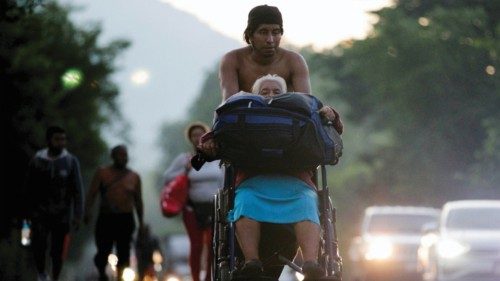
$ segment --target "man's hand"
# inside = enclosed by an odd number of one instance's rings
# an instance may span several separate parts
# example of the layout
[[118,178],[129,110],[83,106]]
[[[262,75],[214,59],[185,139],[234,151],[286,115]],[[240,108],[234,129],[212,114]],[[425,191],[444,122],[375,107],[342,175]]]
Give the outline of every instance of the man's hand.
[[210,158],[215,158],[217,154],[217,145],[214,140],[210,138],[211,139],[208,139],[204,142],[199,144],[197,147],[197,148],[202,154],[207,156]]
[[201,137],[198,145],[197,146],[197,150],[203,155],[205,159],[214,159],[217,155],[217,151],[218,147],[216,143],[213,138],[214,137],[213,132],[207,132]]
[[340,118],[340,116],[332,107],[328,106],[323,106],[319,111],[320,116],[325,119],[332,122],[334,127],[339,134],[343,134],[343,124]]
[[329,121],[333,122],[337,116],[332,108],[328,106],[323,106],[319,111],[320,116],[325,119]]

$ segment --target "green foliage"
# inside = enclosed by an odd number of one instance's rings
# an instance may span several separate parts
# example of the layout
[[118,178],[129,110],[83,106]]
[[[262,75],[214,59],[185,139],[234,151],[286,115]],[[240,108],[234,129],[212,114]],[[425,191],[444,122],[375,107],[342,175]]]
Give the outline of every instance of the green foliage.
[[222,99],[219,86],[218,73],[218,66],[207,73],[206,77],[199,94],[190,107],[188,111],[192,113],[190,117],[192,120],[196,120],[204,122],[210,125],[212,123],[214,115],[214,109],[220,104]]
[[[86,29],[75,26],[69,19],[70,9],[61,7],[51,1],[42,6],[38,6],[32,3],[21,9],[12,3],[0,12],[0,30],[2,30],[0,43],[1,79],[3,96],[2,111],[6,141],[6,161],[9,165],[6,182],[19,182],[23,177],[28,161],[37,149],[45,146],[45,128],[56,123],[67,130],[69,150],[79,157],[85,180],[89,177],[107,151],[106,145],[101,136],[101,129],[113,121],[121,122],[121,115],[116,104],[118,89],[108,77],[116,70],[114,59],[130,44],[125,40],[117,40],[101,47],[97,42],[101,32],[98,26]],[[72,88],[65,88],[61,79],[63,74],[70,69],[76,69],[83,75],[79,84]]]
[[[493,143],[498,140],[491,126],[497,118],[493,116],[500,103],[498,88],[498,74],[487,74],[486,68],[498,66],[498,19],[486,10],[484,5],[472,5],[475,1],[464,1],[467,5],[459,4],[448,6],[422,1],[422,6],[409,7],[407,1],[399,1],[404,5],[384,9],[376,13],[381,17],[370,37],[364,40],[343,43],[329,53],[317,54],[309,61],[312,74],[317,69],[327,77],[328,73],[337,81],[327,95],[340,97],[348,103],[347,116],[357,126],[371,124],[364,132],[383,132],[391,141],[367,153],[359,153],[361,149],[355,149],[358,156],[358,165],[368,165],[376,176],[360,190],[360,195],[372,196],[372,203],[400,203],[405,201],[404,197],[412,198],[414,203],[430,203],[438,205],[449,198],[468,196],[471,188],[471,178],[478,178],[470,172],[473,165],[476,172],[483,169],[475,167],[485,159],[483,152],[495,150]],[[498,161],[492,153],[487,154],[488,171],[498,168]],[[494,186],[491,180],[489,185]]]
[[159,145],[162,151],[162,161],[159,166],[162,172],[169,166],[171,161],[180,153],[188,151],[190,148],[184,132],[188,124],[188,121],[183,121],[179,122],[174,122],[166,123],[162,126],[158,140]]
[[199,94],[191,105],[188,111],[188,118],[179,122],[171,122],[165,123],[162,127],[158,140],[159,145],[162,151],[162,158],[161,169],[165,169],[170,163],[179,153],[187,151],[191,148],[185,136],[185,129],[189,124],[190,122],[201,121],[211,127],[214,115],[214,109],[221,103],[221,96],[219,88],[218,73],[218,67],[215,67],[205,75],[206,77]]

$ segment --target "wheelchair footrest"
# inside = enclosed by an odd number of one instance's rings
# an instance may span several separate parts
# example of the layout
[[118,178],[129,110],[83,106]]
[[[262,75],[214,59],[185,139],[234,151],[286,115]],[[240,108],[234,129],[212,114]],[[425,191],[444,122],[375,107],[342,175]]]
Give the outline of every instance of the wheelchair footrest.
[[323,277],[315,279],[304,279],[304,281],[340,281],[342,280],[337,277],[333,276],[326,276],[328,277]]
[[231,281],[278,281],[280,280],[269,277],[265,276],[261,276],[256,278],[254,277],[250,277],[236,276],[231,278]]

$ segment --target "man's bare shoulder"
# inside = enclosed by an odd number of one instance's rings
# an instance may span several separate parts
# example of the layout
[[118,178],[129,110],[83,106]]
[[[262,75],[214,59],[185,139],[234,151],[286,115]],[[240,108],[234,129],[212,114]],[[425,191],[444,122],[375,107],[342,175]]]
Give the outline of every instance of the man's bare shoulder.
[[102,165],[98,167],[97,168],[95,172],[97,175],[101,175],[106,172],[110,170],[112,166]]
[[240,48],[234,49],[226,53],[225,56],[240,56],[246,54],[247,54],[251,51],[251,47],[249,46],[245,46]]
[[134,177],[136,181],[139,181],[140,183],[141,179],[141,178],[138,172],[134,171],[136,170],[129,169],[129,173],[131,173],[132,177]]
[[303,56],[298,52],[293,50],[286,49],[282,49],[284,57],[289,61],[292,62],[297,62],[301,63],[306,61],[305,60]]
[[249,46],[245,46],[245,47],[234,49],[226,53],[223,57],[223,61],[237,61],[246,56],[248,56],[250,49],[250,47]]

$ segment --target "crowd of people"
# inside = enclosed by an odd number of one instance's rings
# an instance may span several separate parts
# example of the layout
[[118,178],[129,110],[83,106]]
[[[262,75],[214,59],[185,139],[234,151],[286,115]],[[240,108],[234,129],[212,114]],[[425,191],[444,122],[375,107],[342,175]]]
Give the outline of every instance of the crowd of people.
[[[62,127],[48,127],[46,134],[47,148],[38,151],[29,164],[24,190],[30,199],[24,207],[24,216],[32,222],[32,248],[40,281],[59,279],[69,243],[69,234],[80,227],[81,221],[87,225],[93,222],[94,204],[98,198],[98,213],[95,220],[95,243],[97,250],[93,260],[100,280],[109,280],[106,270],[109,255],[116,247],[117,259],[117,277],[129,266],[132,241],[137,228],[136,254],[140,255],[139,270],[141,281],[148,273],[149,262],[143,261],[151,258],[152,249],[161,247],[156,239],[152,239],[151,229],[144,222],[141,176],[128,167],[128,153],[126,145],[118,145],[112,148],[110,153],[111,163],[96,169],[88,190],[85,195],[78,158],[66,150],[66,132]],[[265,267],[260,258],[271,254],[258,249],[268,249],[263,243],[282,245],[287,258],[292,259],[300,247],[304,263],[302,270],[308,280],[313,280],[322,276],[323,272],[317,261],[320,229],[316,188],[312,180],[312,170],[306,170],[290,173],[271,174],[239,169],[236,173],[236,192],[233,209],[227,218],[236,225],[236,236],[244,257],[245,263],[239,274],[256,278],[262,275],[278,278],[283,267]],[[248,24],[243,36],[248,45],[231,51],[222,57],[219,73],[220,85],[223,101],[238,93],[263,95],[267,97],[283,93],[312,94],[307,63],[299,53],[280,47],[280,41],[284,31],[281,13],[277,7],[263,5],[253,8],[248,15]],[[162,183],[167,183],[180,173],[186,172],[189,180],[188,199],[182,211],[182,220],[190,242],[189,264],[193,281],[202,280],[201,269],[205,267],[204,281],[211,281],[213,226],[213,197],[223,185],[224,173],[218,160],[205,163],[198,171],[192,168],[191,159],[197,152],[211,157],[217,154],[217,144],[210,137],[210,128],[202,122],[193,122],[185,129],[185,136],[192,149],[176,156],[163,174]],[[342,134],[343,128],[338,113],[331,107],[325,106],[320,111],[323,118],[333,122],[338,132]],[[283,234],[276,224],[292,230],[291,240],[282,239]],[[51,270],[47,271],[46,251],[50,247]],[[261,233],[271,238],[261,242]]]

